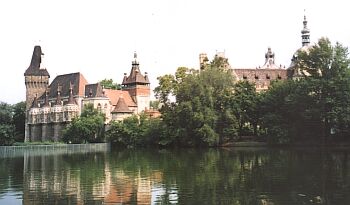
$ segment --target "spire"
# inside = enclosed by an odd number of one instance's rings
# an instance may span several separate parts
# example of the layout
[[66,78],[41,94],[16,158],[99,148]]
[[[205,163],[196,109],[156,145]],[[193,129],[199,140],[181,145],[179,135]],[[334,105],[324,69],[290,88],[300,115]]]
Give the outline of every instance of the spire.
[[[306,15],[304,14],[303,29],[301,30],[302,42],[302,44],[303,48],[304,46],[308,46],[310,43],[310,31],[307,26],[308,20],[307,22]],[[304,11],[305,13],[305,10]]]
[[136,65],[137,65],[138,67],[139,63],[137,60],[137,54],[135,50],[134,55],[134,60],[132,62],[133,68],[135,64]]
[[36,93],[33,101],[31,109],[32,108],[38,108],[38,104],[37,95]]
[[126,85],[139,83],[144,84],[149,84],[149,80],[147,79],[141,74],[139,66],[139,63],[137,59],[137,54],[138,53],[134,52],[134,59],[132,62],[132,68],[129,76],[126,75],[126,73],[124,73],[124,76],[122,84],[123,86]]
[[56,105],[62,105],[61,92],[61,87],[62,86],[58,85],[57,92]]
[[73,85],[70,81],[69,95],[68,102],[67,104],[75,104],[74,98],[73,95]]
[[49,103],[48,90],[46,90],[45,93],[45,98],[44,107],[49,107],[50,106]]
[[274,64],[275,59],[275,55],[273,51],[272,53],[271,47],[268,47],[268,50],[265,54],[265,64]]

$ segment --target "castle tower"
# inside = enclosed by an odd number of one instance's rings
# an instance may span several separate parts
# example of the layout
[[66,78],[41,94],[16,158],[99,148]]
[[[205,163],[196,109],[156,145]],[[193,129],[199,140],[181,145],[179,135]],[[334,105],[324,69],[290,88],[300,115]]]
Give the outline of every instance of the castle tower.
[[45,67],[44,69],[42,66],[42,58],[44,54],[42,52],[41,48],[38,44],[34,49],[30,65],[27,69],[24,74],[25,78],[26,94],[26,112],[25,135],[25,141],[29,141],[30,129],[28,123],[28,110],[30,109],[34,99],[36,95],[41,96],[46,90],[49,84],[49,80],[50,76],[48,72]]
[[33,101],[36,94],[40,96],[45,93],[46,90],[49,84],[49,80],[50,76],[48,72],[45,67],[44,69],[42,66],[42,59],[44,54],[42,52],[41,47],[37,45],[34,49],[30,65],[27,69],[24,74],[25,78],[26,92],[26,110],[28,110],[31,106]]
[[307,26],[307,22],[308,23],[306,19],[306,17],[304,14],[304,18],[303,25],[304,25],[302,31],[301,29],[302,44],[303,48],[305,46],[309,46],[310,42],[310,31]]
[[147,109],[149,109],[150,99],[150,84],[147,73],[144,75],[141,74],[139,66],[139,62],[137,60],[137,55],[135,51],[134,55],[134,59],[132,62],[132,67],[129,77],[125,72],[122,84],[122,90],[124,90],[128,91],[130,95],[133,99],[137,105],[137,113],[139,113]]

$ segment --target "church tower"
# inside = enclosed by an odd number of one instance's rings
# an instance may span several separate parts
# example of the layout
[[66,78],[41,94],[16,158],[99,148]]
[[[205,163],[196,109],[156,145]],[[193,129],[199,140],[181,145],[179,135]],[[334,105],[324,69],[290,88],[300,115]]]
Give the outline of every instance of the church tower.
[[147,109],[149,109],[150,99],[150,84],[147,73],[144,75],[141,74],[139,66],[139,62],[137,60],[137,55],[135,51],[134,55],[134,59],[132,62],[132,66],[131,71],[129,77],[125,72],[122,84],[122,90],[128,91],[130,95],[133,99],[134,101],[137,105],[137,113],[139,113]]
[[48,87],[49,83],[49,80],[50,76],[47,70],[43,67],[42,62],[43,54],[40,46],[38,45],[34,47],[34,49],[30,65],[27,69],[24,74],[25,78],[26,94],[26,111],[25,134],[25,141],[29,141],[30,135],[30,131],[28,123],[28,111],[31,107],[35,98],[37,101],[36,96],[39,97],[43,95],[46,91]]
[[309,46],[310,42],[310,31],[307,26],[307,22],[308,23],[306,19],[306,17],[304,14],[304,18],[303,25],[304,25],[302,30],[301,31],[302,43],[302,47],[307,46]]

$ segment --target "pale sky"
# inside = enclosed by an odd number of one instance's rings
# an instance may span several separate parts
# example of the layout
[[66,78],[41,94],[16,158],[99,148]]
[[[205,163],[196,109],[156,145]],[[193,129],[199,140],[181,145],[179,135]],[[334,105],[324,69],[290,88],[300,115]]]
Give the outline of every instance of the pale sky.
[[44,63],[51,76],[50,83],[56,75],[77,72],[81,72],[90,84],[106,78],[111,78],[116,82],[121,83],[124,72],[130,73],[134,50],[138,53],[141,72],[149,72],[152,90],[157,84],[157,76],[175,72],[177,67],[182,66],[193,68],[199,68],[199,53],[206,52],[210,58],[218,51],[224,51],[232,67],[241,68],[254,68],[264,63],[264,54],[270,46],[275,53],[276,64],[289,65],[292,54],[301,46],[301,28],[305,9],[311,36],[311,42],[315,42],[322,36],[329,37],[332,42],[338,41],[345,46],[350,46],[350,15],[348,2],[343,0],[322,0],[318,1],[304,0],[247,0],[243,1],[225,0],[127,0],[123,1],[113,0],[60,0],[56,1],[44,0],[0,0],[0,67],[1,71],[0,80],[1,93],[0,100],[11,104],[25,100],[24,72],[29,66],[34,46],[39,42],[45,54]]

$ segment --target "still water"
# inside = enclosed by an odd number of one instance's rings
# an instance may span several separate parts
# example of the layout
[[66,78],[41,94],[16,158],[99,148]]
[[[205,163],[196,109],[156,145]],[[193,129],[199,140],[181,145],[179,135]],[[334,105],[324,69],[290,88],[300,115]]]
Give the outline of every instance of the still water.
[[244,205],[268,204],[273,205],[329,204],[341,205],[350,204],[350,173],[349,169],[350,149],[335,149],[327,150],[311,148],[305,149],[269,149],[233,148],[231,149],[203,149],[153,150],[148,149],[136,150],[113,150],[109,152],[77,154],[24,155],[19,157],[5,158],[0,158],[0,204],[10,205],[15,204],[113,204],[221,204]]

